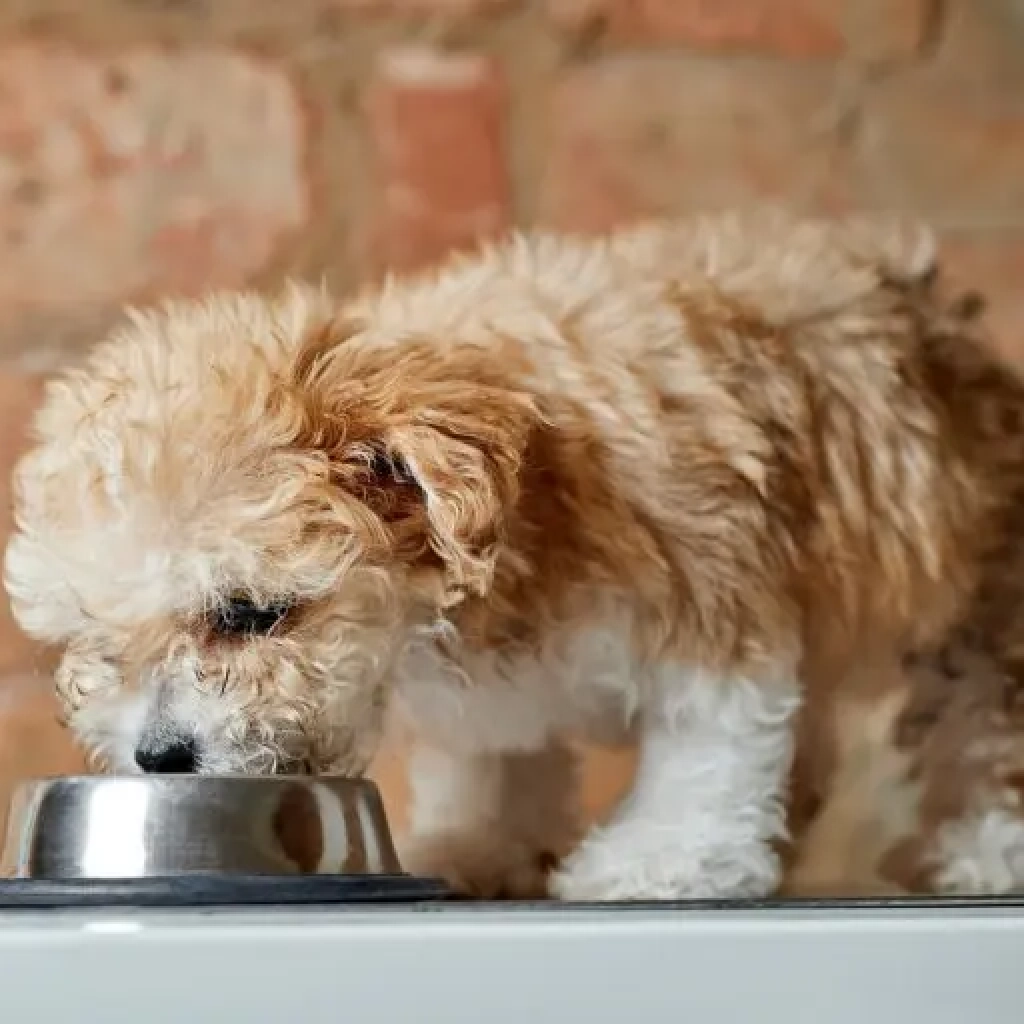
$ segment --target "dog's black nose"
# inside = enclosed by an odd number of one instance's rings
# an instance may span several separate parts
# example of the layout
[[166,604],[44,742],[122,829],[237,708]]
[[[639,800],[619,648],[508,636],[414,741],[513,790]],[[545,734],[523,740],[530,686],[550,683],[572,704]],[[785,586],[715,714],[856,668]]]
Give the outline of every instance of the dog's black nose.
[[141,746],[135,750],[135,761],[145,773],[178,774],[195,773],[197,765],[197,749],[194,739],[183,737],[167,743]]

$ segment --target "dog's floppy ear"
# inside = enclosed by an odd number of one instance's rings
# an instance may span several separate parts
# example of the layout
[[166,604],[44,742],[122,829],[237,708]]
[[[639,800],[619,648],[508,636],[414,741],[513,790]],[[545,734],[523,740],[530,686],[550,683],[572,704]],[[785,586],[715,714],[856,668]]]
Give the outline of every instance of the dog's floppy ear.
[[529,407],[499,389],[480,388],[463,409],[440,403],[424,408],[412,422],[387,430],[383,439],[392,476],[381,485],[382,489],[415,487],[421,499],[430,549],[444,563],[446,582],[456,595],[460,590],[485,591],[491,579],[496,553],[508,516],[518,499],[520,470],[526,443],[526,430],[529,420]]
[[531,433],[540,421],[532,397],[500,380],[500,371],[480,348],[434,344],[429,340],[406,340],[388,349],[356,339],[321,347],[317,356],[306,352],[299,372],[318,416],[338,423],[332,454],[339,484],[362,501],[387,528],[395,546],[407,556],[441,567],[446,601],[456,601],[465,591],[484,593],[492,577],[497,549],[519,495],[520,473]]

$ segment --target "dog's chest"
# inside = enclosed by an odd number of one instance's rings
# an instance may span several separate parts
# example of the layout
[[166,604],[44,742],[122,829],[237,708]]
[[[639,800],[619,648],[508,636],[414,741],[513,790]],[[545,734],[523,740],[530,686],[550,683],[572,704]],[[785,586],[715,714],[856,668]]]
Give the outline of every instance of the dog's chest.
[[527,651],[492,650],[463,652],[456,657],[446,652],[442,645],[427,641],[413,646],[400,669],[399,703],[413,725],[447,746],[475,750],[530,749],[554,733],[571,733],[602,741],[620,741],[630,730],[638,700],[639,675],[629,640],[629,632],[621,616],[610,615],[585,626],[557,631],[540,649]]

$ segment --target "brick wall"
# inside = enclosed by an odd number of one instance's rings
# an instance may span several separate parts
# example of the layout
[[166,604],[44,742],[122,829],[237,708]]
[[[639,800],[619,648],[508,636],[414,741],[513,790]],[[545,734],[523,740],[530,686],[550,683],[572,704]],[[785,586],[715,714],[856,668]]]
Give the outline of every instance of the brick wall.
[[[87,0],[0,0],[0,534],[7,506],[6,477],[41,375],[72,358],[116,316],[119,303],[219,286],[270,285],[285,273],[320,277],[341,290],[387,266],[411,267],[513,224],[545,223],[590,231],[635,216],[770,199],[817,211],[893,207],[928,217],[941,229],[953,266],[990,290],[1001,346],[1014,359],[1024,354],[1024,135],[1024,0]],[[0,775],[72,764],[47,705],[46,656],[19,639],[0,604]]]

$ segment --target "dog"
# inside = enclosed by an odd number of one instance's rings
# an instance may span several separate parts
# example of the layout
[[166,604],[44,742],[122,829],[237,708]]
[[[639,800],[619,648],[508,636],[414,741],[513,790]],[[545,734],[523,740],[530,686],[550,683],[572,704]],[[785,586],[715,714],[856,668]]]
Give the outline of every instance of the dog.
[[[866,220],[822,221],[757,212],[633,226],[599,238],[521,235],[410,278],[389,280],[345,301],[296,285],[274,298],[225,294],[136,313],[84,363],[51,383],[35,424],[36,443],[15,470],[16,528],[5,557],[5,582],[23,629],[64,649],[56,683],[70,726],[101,766],[121,772],[364,772],[393,713],[415,731],[413,835],[403,855],[410,870],[439,875],[472,894],[603,900],[761,897],[777,891],[795,852],[789,840],[798,804],[824,822],[842,790],[838,740],[826,769],[815,752],[857,687],[858,669],[941,649],[969,611],[1018,523],[1013,514],[1022,473],[1024,390],[990,355],[973,304],[945,291],[928,231]],[[570,736],[637,741],[640,763],[632,789],[610,818],[581,837]],[[1003,849],[995,866],[978,853],[954,883],[977,890],[1024,874],[1017,851]],[[861,710],[892,707],[891,722],[908,713],[883,670],[872,676]],[[822,855],[795,865],[795,877],[820,885]],[[899,762],[908,784],[925,755],[920,745]],[[936,886],[958,870],[940,857],[928,874]],[[969,829],[975,807],[945,824]]]

